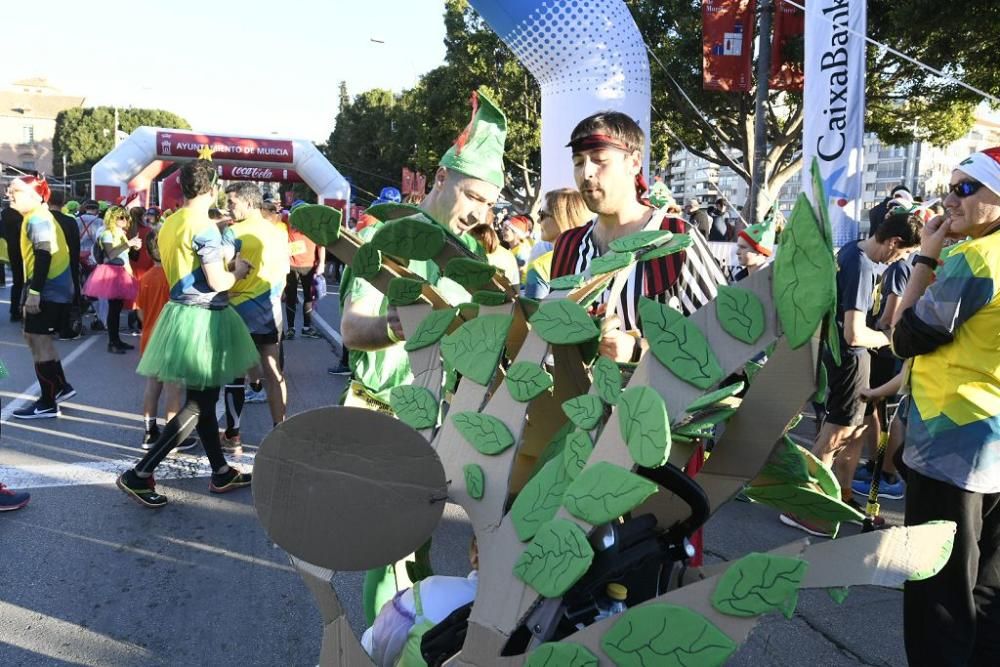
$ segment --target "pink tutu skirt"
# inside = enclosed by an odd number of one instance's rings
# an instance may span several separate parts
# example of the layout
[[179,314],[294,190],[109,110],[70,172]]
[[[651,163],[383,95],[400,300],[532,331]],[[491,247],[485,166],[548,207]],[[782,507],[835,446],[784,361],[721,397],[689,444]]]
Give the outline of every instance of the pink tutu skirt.
[[138,282],[131,273],[126,270],[124,266],[111,264],[101,264],[96,267],[84,285],[82,292],[86,296],[99,299],[120,299],[126,301],[132,301],[136,298],[138,290]]

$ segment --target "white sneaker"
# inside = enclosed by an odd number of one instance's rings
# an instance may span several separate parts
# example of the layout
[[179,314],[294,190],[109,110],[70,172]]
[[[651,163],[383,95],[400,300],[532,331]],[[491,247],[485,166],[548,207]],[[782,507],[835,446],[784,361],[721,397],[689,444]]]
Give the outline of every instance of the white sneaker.
[[267,399],[267,395],[265,390],[256,391],[249,387],[245,391],[245,403],[264,403]]

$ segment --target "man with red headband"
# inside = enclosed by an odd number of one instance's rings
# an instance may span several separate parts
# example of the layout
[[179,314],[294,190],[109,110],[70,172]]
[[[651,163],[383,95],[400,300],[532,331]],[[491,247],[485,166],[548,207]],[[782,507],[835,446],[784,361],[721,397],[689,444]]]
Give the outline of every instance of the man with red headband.
[[23,216],[24,222],[21,229],[20,244],[24,267],[25,289],[23,297],[24,319],[24,335],[32,353],[36,375],[41,389],[41,397],[30,406],[14,411],[13,416],[20,419],[54,418],[60,415],[58,403],[75,395],[76,391],[66,380],[51,334],[59,329],[75,296],[70,264],[70,253],[64,233],[46,206],[50,193],[49,187],[44,178],[26,176],[13,180],[7,191],[13,208]]
[[[585,272],[593,258],[606,254],[612,241],[641,231],[661,229],[677,233],[685,233],[686,225],[682,219],[668,216],[640,198],[648,188],[642,175],[644,134],[632,118],[618,112],[601,112],[582,120],[573,130],[569,146],[572,150],[575,180],[587,206],[597,217],[589,223],[561,234],[554,245],[551,278]],[[643,295],[666,303],[679,278],[686,255],[682,251],[647,263],[635,263],[620,298],[612,298],[610,287],[600,298],[598,304],[619,303],[615,313],[607,313],[599,353],[617,362],[637,361],[641,352],[639,331],[641,327],[638,314],[639,300]]]

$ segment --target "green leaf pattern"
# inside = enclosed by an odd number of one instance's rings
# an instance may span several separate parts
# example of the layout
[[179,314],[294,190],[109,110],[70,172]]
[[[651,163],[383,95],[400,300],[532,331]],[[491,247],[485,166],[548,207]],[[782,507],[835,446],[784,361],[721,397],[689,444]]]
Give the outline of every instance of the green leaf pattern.
[[494,416],[477,412],[467,411],[454,414],[452,419],[457,429],[462,435],[476,450],[485,455],[498,455],[514,444],[514,438],[507,426],[500,420]]
[[759,340],[765,330],[765,318],[764,305],[758,296],[752,292],[743,288],[721,285],[718,289],[718,295],[715,302],[717,317],[723,330],[733,337],[747,344],[752,344]]
[[593,380],[600,398],[609,405],[617,404],[622,388],[623,381],[620,369],[615,362],[602,356],[597,359],[592,369]]
[[599,334],[598,328],[582,306],[567,300],[563,299],[542,303],[530,322],[536,333],[545,341],[552,344],[576,344],[597,338]]
[[545,598],[553,598],[561,596],[575,584],[590,567],[594,554],[585,534],[577,524],[564,519],[554,519],[542,527],[514,565],[514,574]]
[[508,389],[515,400],[519,402],[527,402],[533,400],[553,386],[553,377],[539,365],[531,362],[521,361],[511,365],[507,373],[506,382]]
[[657,492],[657,485],[616,465],[606,462],[600,461],[585,468],[569,486],[564,495],[563,504],[572,515],[594,525],[600,525],[614,520],[635,508],[651,495]]
[[578,427],[587,431],[594,429],[600,422],[604,415],[604,405],[598,396],[591,394],[585,394],[564,402],[562,408],[567,417]]
[[737,644],[702,615],[688,608],[662,603],[653,603],[627,610],[603,637],[601,643],[602,648],[617,667],[698,667],[721,666],[737,648]]
[[402,385],[392,388],[390,395],[390,404],[396,416],[413,429],[420,430],[434,427],[437,423],[439,410],[439,402],[432,392],[426,388],[412,385]]
[[667,411],[662,396],[647,385],[627,388],[621,395],[618,405],[620,432],[627,445],[632,458],[637,464],[647,467],[654,468],[664,464],[669,456],[671,440]]
[[718,383],[723,378],[723,372],[704,335],[696,325],[679,312],[665,305],[644,297],[640,302],[640,316],[644,326],[644,332],[655,357],[678,378],[701,389],[706,389]]
[[458,313],[458,308],[431,311],[419,324],[411,337],[405,343],[404,347],[406,351],[415,351],[437,343],[451,325]]
[[445,337],[441,344],[442,355],[450,365],[469,379],[484,386],[489,384],[498,367],[499,360],[505,346],[508,331],[513,320],[511,315],[482,315],[464,324],[451,334]]
[[721,577],[712,596],[712,606],[721,613],[741,617],[751,617],[774,611],[794,610],[799,588],[808,567],[807,562],[801,559],[760,553],[750,553],[732,564]]

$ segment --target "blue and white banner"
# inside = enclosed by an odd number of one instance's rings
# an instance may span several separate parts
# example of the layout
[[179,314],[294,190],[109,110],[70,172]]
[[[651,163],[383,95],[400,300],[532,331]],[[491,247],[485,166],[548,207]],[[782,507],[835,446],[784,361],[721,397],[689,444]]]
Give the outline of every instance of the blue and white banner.
[[818,160],[826,192],[835,245],[841,245],[857,237],[862,212],[864,115],[865,111],[865,66],[866,0],[810,0],[806,3],[803,156],[803,189],[812,198],[810,166],[814,157]]

